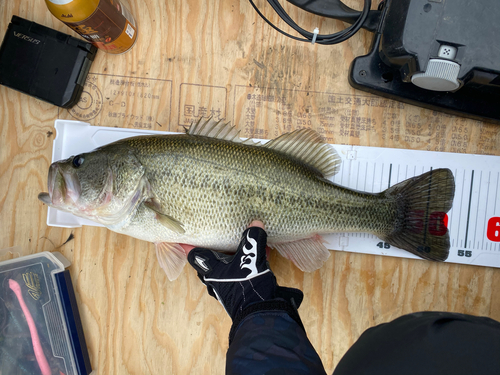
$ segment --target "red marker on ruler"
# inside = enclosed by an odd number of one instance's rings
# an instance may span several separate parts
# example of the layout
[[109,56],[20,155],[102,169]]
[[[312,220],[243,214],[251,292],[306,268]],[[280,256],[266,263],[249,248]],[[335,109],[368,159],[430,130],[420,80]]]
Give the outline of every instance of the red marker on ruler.
[[18,300],[22,310],[26,318],[30,332],[32,340],[33,347],[36,359],[41,371],[42,375],[51,375],[51,370],[43,351],[40,341],[35,323],[27,306],[23,298],[20,285],[13,279],[9,279],[9,285],[10,289],[14,292]]
[[496,242],[500,242],[500,217],[493,217],[489,219],[487,229],[487,238],[491,241]]

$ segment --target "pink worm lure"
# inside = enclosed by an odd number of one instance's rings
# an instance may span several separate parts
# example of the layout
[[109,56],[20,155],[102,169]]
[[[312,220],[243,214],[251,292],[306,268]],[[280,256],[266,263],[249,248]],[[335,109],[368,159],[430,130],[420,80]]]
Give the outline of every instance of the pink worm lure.
[[9,285],[10,289],[14,292],[18,300],[24,314],[26,318],[30,332],[34,351],[37,362],[43,375],[51,375],[51,370],[43,351],[40,341],[36,326],[31,314],[23,298],[20,285],[14,279],[9,279]]

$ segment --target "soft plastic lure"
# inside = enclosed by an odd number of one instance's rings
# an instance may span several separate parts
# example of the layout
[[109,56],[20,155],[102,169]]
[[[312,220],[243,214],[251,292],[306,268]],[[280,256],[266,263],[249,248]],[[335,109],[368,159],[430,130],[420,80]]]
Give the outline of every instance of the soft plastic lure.
[[30,332],[34,351],[36,359],[41,371],[42,375],[51,375],[50,367],[46,358],[43,351],[36,326],[31,314],[23,298],[20,285],[14,279],[9,279],[9,285],[10,289],[14,292],[18,300],[22,310],[26,318]]

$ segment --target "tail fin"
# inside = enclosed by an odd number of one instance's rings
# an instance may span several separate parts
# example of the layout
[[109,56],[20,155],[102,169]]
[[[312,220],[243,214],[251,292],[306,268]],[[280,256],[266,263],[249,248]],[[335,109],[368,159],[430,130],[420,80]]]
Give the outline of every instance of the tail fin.
[[448,230],[445,224],[445,215],[451,208],[455,190],[455,184],[452,172],[448,169],[436,169],[397,184],[381,193],[387,197],[396,197],[397,216],[393,232],[378,235],[381,239],[392,245],[406,250],[425,259],[439,261],[443,261],[447,259],[449,253],[450,243]]

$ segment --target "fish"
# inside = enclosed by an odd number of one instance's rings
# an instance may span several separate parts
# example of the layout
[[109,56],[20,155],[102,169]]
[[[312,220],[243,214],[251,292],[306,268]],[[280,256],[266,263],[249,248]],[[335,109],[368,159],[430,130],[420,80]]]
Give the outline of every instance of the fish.
[[113,231],[154,243],[159,264],[171,281],[178,277],[187,261],[187,255],[180,243],[231,253],[236,251],[242,233],[253,220],[264,222],[269,245],[304,271],[311,272],[321,267],[330,254],[320,235],[338,232],[364,232],[373,234],[385,242],[428,260],[443,261],[447,259],[450,245],[449,234],[444,221],[446,212],[451,209],[456,185],[452,172],[445,168],[432,170],[394,185],[379,193],[357,191],[335,184],[329,179],[339,171],[341,160],[336,150],[311,129],[300,129],[264,143],[240,138],[239,131],[228,123],[203,118],[186,129],[185,133],[139,136],[123,139],[84,153],[51,164],[48,174],[48,192],[39,193],[38,199],[49,206],[99,223]]

